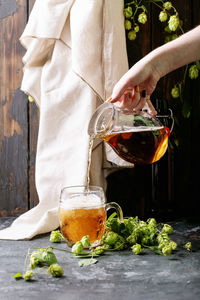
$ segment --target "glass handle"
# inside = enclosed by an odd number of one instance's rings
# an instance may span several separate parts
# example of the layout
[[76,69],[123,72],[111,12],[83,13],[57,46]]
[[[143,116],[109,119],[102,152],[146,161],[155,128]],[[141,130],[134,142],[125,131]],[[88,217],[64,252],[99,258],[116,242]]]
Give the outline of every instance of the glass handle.
[[111,203],[106,203],[106,206],[105,204],[106,211],[107,211],[112,208],[116,210],[118,217],[120,221],[120,223],[123,223],[123,213],[121,207],[119,206],[120,205],[114,202],[109,202]]

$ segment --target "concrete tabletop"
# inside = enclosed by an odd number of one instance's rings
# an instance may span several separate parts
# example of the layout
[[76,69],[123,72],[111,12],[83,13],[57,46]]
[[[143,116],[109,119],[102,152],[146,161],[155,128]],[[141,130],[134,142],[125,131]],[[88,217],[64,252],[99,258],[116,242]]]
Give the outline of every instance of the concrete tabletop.
[[[59,263],[64,270],[64,276],[60,278],[53,278],[42,270],[36,275],[32,281],[16,280],[11,276],[19,272],[23,272],[24,260],[29,247],[45,247],[49,245],[70,250],[64,242],[57,244],[52,244],[49,240],[49,234],[43,235],[28,241],[18,241],[0,240],[0,299],[11,300],[16,300],[20,299],[24,300],[41,299],[51,300],[55,299],[60,300],[101,300],[99,299],[114,300],[146,300],[191,299],[193,300],[200,299],[200,224],[194,224],[183,222],[173,222],[174,232],[170,237],[180,245],[176,251],[170,256],[157,255],[147,250],[141,255],[136,255],[128,250],[123,251],[109,252],[102,256],[97,258],[98,262],[93,265],[83,267],[79,267],[78,263],[79,259],[66,252],[54,250]],[[13,219],[7,218],[0,218],[0,230],[10,224]],[[180,246],[191,240],[193,247],[193,252],[188,252]]]

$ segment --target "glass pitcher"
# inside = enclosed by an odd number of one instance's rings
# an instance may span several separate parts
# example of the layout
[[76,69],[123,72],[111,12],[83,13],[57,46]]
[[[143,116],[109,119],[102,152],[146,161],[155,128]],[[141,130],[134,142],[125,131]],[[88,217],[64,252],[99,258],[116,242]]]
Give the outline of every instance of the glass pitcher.
[[91,117],[88,128],[88,133],[93,139],[100,138],[107,142],[120,157],[126,161],[131,162],[129,163],[144,165],[153,163],[159,160],[166,152],[168,145],[168,138],[171,130],[162,124],[158,118],[163,117],[172,119],[172,128],[173,126],[173,122],[172,111],[170,110],[171,115],[167,116],[157,116],[157,118],[153,117],[146,111],[135,112],[127,109],[118,107],[112,103],[106,102],[99,106]]

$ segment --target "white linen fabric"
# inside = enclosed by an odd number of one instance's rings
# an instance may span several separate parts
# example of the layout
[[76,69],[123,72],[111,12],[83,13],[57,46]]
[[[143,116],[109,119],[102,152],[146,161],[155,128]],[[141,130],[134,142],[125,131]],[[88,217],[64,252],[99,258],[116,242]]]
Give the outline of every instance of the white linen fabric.
[[[39,198],[39,204],[16,219],[9,228],[0,231],[0,239],[11,239],[15,240],[30,239],[36,235],[54,230],[59,226],[58,213],[59,195],[63,186],[82,185],[86,183],[89,137],[87,133],[88,123],[92,114],[101,101],[110,96],[114,85],[128,69],[124,27],[123,6],[124,0],[36,0],[28,22],[20,39],[27,51],[23,58],[24,66],[24,74],[21,89],[27,94],[34,98],[40,110],[40,118],[36,162],[36,186]],[[93,150],[91,173],[91,184],[105,187],[105,183],[102,165],[104,155],[103,150],[103,143],[96,143]],[[129,166],[114,154],[113,150],[107,148],[108,160],[120,166]]]

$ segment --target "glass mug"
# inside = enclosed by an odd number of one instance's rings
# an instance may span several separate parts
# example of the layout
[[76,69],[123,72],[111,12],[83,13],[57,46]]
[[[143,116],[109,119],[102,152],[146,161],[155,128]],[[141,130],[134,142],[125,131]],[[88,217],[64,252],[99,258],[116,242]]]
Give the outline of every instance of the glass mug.
[[91,243],[94,243],[95,245],[99,244],[104,233],[107,215],[107,210],[111,208],[115,209],[120,220],[122,223],[123,217],[122,210],[118,204],[114,202],[106,203],[106,201],[103,189],[101,187],[93,186],[89,186],[89,189],[85,186],[71,186],[69,187],[64,187],[61,192],[60,198],[59,211],[59,216],[60,228],[63,235],[69,247],[71,247],[75,242],[80,241],[83,236],[89,235]]

